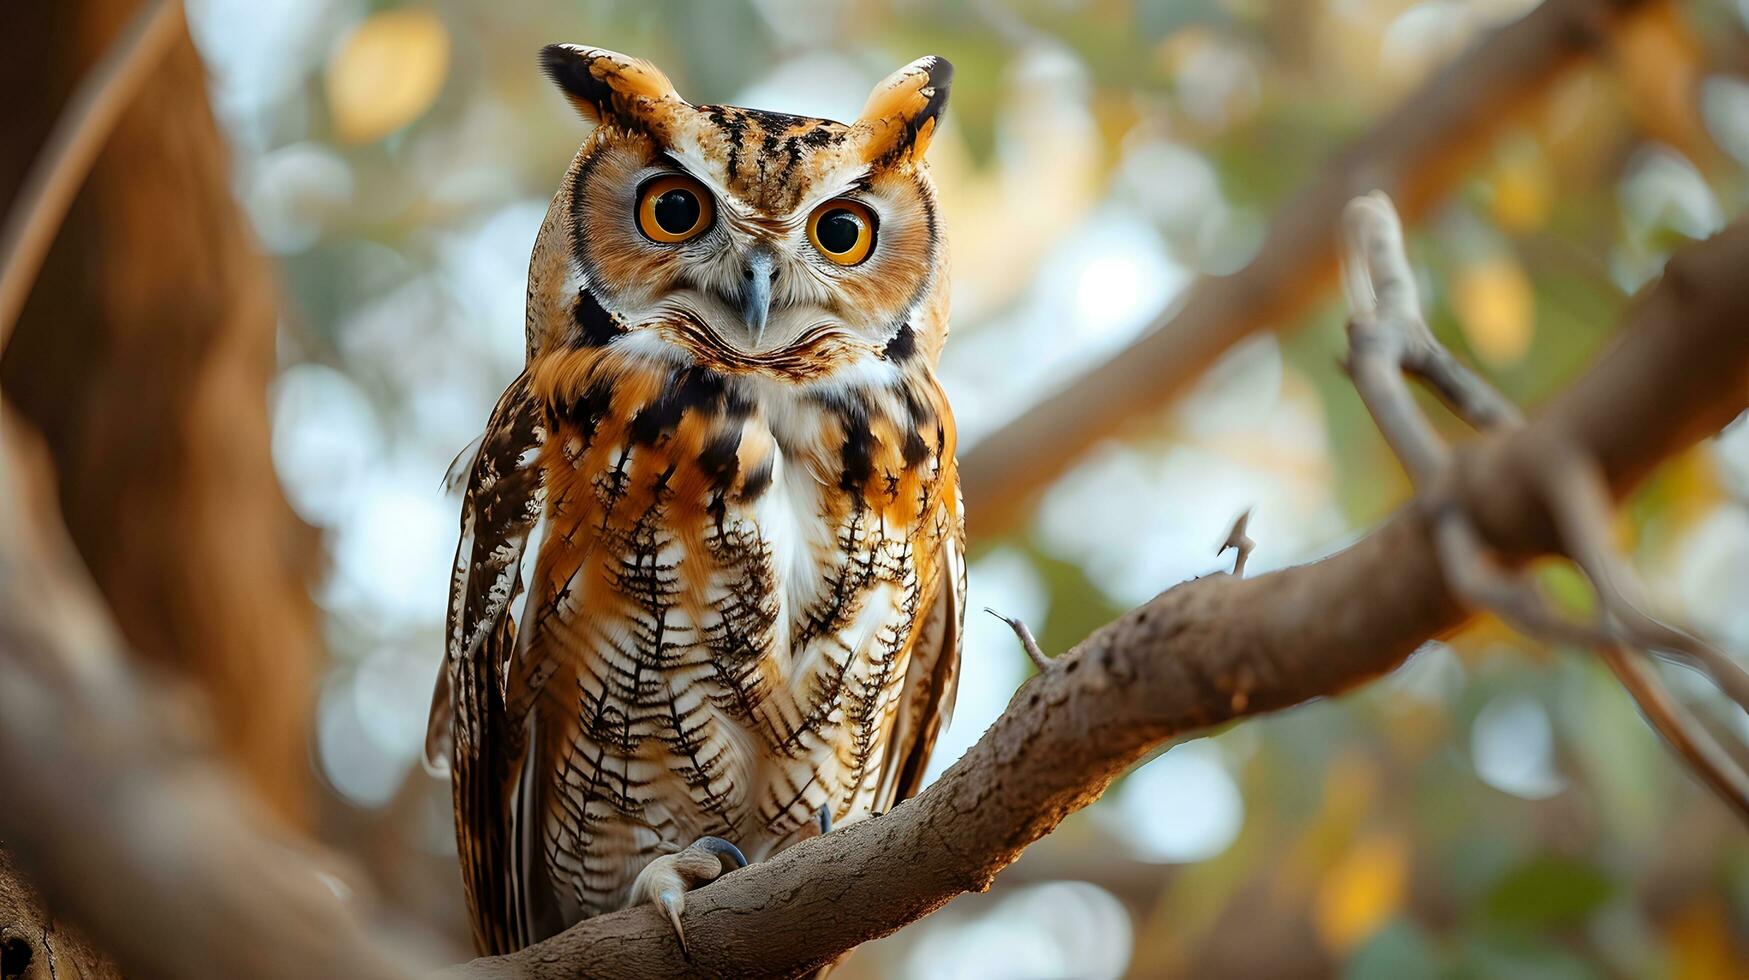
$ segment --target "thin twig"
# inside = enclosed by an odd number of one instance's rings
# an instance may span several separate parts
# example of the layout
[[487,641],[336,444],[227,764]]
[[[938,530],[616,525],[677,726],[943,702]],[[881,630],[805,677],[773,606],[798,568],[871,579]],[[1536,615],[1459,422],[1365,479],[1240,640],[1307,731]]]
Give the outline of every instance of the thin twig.
[[1567,552],[1582,569],[1597,593],[1605,628],[1622,643],[1661,654],[1710,678],[1737,705],[1749,712],[1749,675],[1734,659],[1696,635],[1657,619],[1643,610],[1645,590],[1636,573],[1609,542],[1610,508],[1607,486],[1594,461],[1559,446],[1537,458],[1538,476],[1545,494],[1560,505],[1551,509]]
[[0,352],[5,348],[43,262],[67,212],[119,118],[148,72],[159,62],[178,34],[180,4],[173,0],[152,0],[134,15],[100,62],[82,79],[29,172],[0,232]]
[[1633,699],[1649,723],[1672,748],[1729,805],[1745,820],[1749,822],[1749,777],[1740,764],[1687,708],[1674,699],[1660,680],[1652,663],[1621,646],[1598,647],[1599,654]]
[[1697,715],[1670,695],[1649,658],[1663,655],[1706,676],[1742,709],[1749,712],[1749,674],[1724,653],[1689,632],[1661,622],[1642,610],[1643,585],[1610,541],[1610,491],[1597,461],[1570,445],[1554,440],[1531,460],[1533,484],[1553,519],[1564,554],[1577,564],[1594,589],[1600,610],[1595,623],[1581,623],[1559,613],[1529,577],[1497,561],[1444,479],[1453,454],[1409,394],[1406,375],[1422,380],[1458,416],[1480,431],[1518,429],[1524,418],[1513,404],[1437,342],[1423,319],[1396,212],[1388,197],[1377,191],[1351,202],[1345,212],[1343,281],[1350,305],[1350,374],[1370,413],[1418,489],[1440,501],[1435,527],[1438,557],[1450,588],[1473,607],[1491,611],[1527,636],[1597,650],[1653,726],[1698,775],[1749,822],[1749,769],[1719,742]]
[[1217,558],[1231,548],[1235,553],[1234,567],[1231,573],[1236,578],[1242,577],[1249,557],[1255,547],[1255,541],[1247,535],[1248,522],[1252,512],[1252,508],[1247,508],[1236,519],[1223,543],[1217,551]]
[[1490,554],[1467,519],[1444,514],[1439,525],[1439,555],[1444,572],[1454,591],[1470,606],[1492,612],[1519,632],[1552,643],[1595,649],[1658,734],[1735,809],[1749,820],[1749,777],[1704,725],[1671,697],[1649,662],[1604,629],[1573,622],[1556,613],[1528,576],[1504,569]]
[[1351,201],[1344,213],[1344,247],[1343,282],[1353,313],[1348,326],[1350,342],[1349,372],[1358,391],[1393,452],[1402,461],[1418,488],[1434,479],[1449,464],[1450,452],[1424,415],[1416,408],[1402,369],[1414,346],[1434,343],[1420,317],[1418,294],[1404,248],[1400,223],[1388,198],[1378,191]]
[[1019,639],[1024,651],[1037,670],[1041,672],[1048,670],[1052,663],[1051,658],[1044,654],[1029,628],[1022,620],[1005,616],[989,607],[985,607],[986,612],[1007,624]]

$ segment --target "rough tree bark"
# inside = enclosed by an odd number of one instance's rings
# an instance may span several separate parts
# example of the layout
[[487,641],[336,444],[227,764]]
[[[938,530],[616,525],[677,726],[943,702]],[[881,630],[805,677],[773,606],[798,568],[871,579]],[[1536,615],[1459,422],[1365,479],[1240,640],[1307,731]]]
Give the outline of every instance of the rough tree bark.
[[76,976],[84,980],[120,980],[120,971],[79,934],[51,916],[42,906],[41,899],[11,864],[4,852],[0,850],[0,978],[7,980],[57,980],[60,975]]

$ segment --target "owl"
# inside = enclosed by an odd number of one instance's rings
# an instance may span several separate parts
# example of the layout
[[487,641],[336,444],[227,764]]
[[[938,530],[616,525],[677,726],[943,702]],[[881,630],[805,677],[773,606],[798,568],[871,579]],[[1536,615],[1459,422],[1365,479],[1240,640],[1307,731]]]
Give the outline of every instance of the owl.
[[720,105],[690,105],[651,63],[604,50],[555,44],[542,51],[544,69],[593,129],[572,161],[535,241],[527,286],[526,367],[501,396],[477,446],[457,462],[467,482],[447,620],[447,655],[434,700],[427,755],[451,774],[459,854],[476,944],[486,954],[521,948],[589,916],[646,902],[658,904],[684,946],[685,891],[830,828],[879,814],[915,793],[953,702],[963,621],[964,565],[954,419],[934,371],[947,331],[946,245],[925,153],[945,106],[952,66],[926,57],[887,77],[851,124]]

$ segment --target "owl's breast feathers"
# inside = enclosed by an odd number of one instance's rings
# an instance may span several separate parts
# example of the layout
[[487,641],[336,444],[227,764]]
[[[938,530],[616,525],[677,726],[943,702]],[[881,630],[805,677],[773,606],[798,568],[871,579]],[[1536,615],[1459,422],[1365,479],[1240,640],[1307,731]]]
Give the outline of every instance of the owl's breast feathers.
[[[604,343],[541,353],[502,400],[471,480],[452,613],[450,682],[455,685],[458,824],[483,827],[468,891],[483,947],[518,945],[569,921],[617,906],[641,864],[706,832],[733,839],[756,860],[804,835],[823,807],[839,822],[887,809],[917,790],[929,749],[950,708],[957,664],[964,571],[952,418],[934,375],[908,349],[890,349],[864,381],[812,384],[652,353],[636,344]],[[532,529],[540,543],[520,624],[509,623],[525,548]],[[482,538],[481,517],[489,507],[495,526]],[[512,878],[508,894],[487,879]]]

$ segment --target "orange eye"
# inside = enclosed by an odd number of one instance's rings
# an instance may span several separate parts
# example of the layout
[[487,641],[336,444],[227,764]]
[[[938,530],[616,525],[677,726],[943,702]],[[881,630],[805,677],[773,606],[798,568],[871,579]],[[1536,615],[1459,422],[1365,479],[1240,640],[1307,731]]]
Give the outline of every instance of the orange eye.
[[843,198],[828,202],[815,210],[809,220],[808,231],[810,240],[818,250],[833,262],[846,266],[857,265],[869,255],[874,245],[875,223],[873,214],[865,205]]
[[714,215],[714,206],[709,192],[694,179],[680,175],[667,175],[655,178],[646,183],[640,191],[637,216],[639,229],[653,241],[664,244],[677,244],[695,237],[709,227]]

